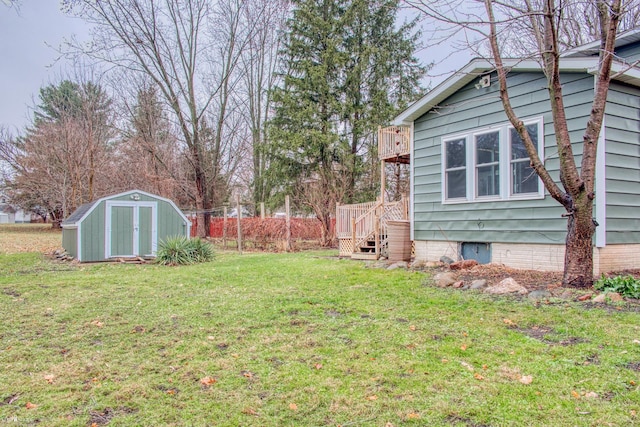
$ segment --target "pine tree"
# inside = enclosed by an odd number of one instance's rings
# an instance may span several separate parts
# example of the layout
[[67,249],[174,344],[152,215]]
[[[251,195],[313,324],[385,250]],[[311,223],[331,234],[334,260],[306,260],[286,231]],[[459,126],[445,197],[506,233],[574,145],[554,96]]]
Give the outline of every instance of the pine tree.
[[[354,201],[362,187],[359,183],[362,176],[370,171],[363,167],[375,153],[375,133],[378,126],[387,124],[398,108],[411,101],[419,89],[419,79],[425,70],[412,55],[417,47],[412,23],[395,28],[398,0],[296,0],[282,51],[282,85],[273,91],[275,113],[270,125],[271,177],[282,184],[280,194],[291,193],[298,204],[311,209],[324,224],[329,242],[329,221],[337,202]],[[368,185],[370,194],[377,190],[376,183]]]

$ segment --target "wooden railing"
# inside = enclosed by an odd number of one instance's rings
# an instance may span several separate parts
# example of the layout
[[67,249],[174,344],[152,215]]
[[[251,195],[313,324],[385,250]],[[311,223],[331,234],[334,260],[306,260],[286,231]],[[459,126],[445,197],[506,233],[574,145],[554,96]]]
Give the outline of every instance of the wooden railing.
[[[382,248],[386,244],[388,237],[387,227],[388,221],[397,220],[404,220],[408,219],[408,200],[403,197],[400,201],[388,203],[384,203],[380,201],[350,205],[341,205],[337,207],[336,222],[336,235],[339,240],[347,241],[348,245],[346,245],[352,253],[358,252],[362,246],[366,246],[369,241],[375,241],[375,253],[379,256]],[[349,255],[346,253],[341,253],[341,255]]]
[[380,202],[377,201],[373,202],[345,205],[338,205],[336,211],[336,238],[341,239],[352,238],[352,220],[358,218],[376,206]]
[[393,126],[378,129],[378,155],[380,160],[390,159],[411,154],[410,153],[410,128],[406,127],[397,127]]

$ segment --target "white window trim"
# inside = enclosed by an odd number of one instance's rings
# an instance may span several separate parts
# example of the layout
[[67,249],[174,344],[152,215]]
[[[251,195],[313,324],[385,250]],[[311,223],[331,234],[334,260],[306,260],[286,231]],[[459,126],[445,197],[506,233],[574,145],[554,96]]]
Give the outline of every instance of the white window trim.
[[[538,192],[512,195],[511,168],[511,146],[509,139],[509,134],[513,126],[508,122],[501,124],[482,128],[474,129],[461,133],[447,135],[441,138],[441,198],[442,204],[453,204],[506,201],[543,199],[545,192],[543,182],[538,176]],[[476,186],[477,181],[476,172],[477,167],[476,160],[476,136],[497,131],[499,135],[500,165],[499,163],[500,185],[499,195],[484,196],[478,197]],[[446,142],[465,139],[466,161],[466,198],[446,199],[447,184],[446,179]],[[538,156],[544,160],[544,127],[543,116],[523,119],[524,126],[538,124]]]

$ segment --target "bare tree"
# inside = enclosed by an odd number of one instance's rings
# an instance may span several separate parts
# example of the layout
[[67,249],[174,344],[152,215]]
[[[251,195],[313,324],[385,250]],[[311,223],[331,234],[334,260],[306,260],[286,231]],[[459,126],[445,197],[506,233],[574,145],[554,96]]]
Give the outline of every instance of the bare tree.
[[278,76],[275,72],[278,64],[277,55],[281,45],[282,32],[284,28],[289,11],[289,0],[257,0],[249,3],[244,12],[244,21],[254,28],[253,35],[242,54],[241,61],[243,80],[242,92],[245,100],[244,111],[246,126],[250,133],[250,145],[247,149],[245,158],[249,161],[244,169],[252,172],[243,177],[246,183],[250,182],[254,204],[266,201],[270,194],[270,186],[267,176],[268,163],[266,123],[272,107],[271,96],[271,91],[278,80]]
[[111,101],[102,88],[93,82],[87,81],[79,84],[66,80],[57,85],[49,85],[40,90],[41,105],[37,106],[33,124],[23,137],[6,139],[3,143],[0,156],[12,170],[5,180],[11,202],[28,210],[41,210],[48,213],[56,226],[78,206],[104,194],[108,187],[109,177],[103,171],[103,165],[108,164],[109,151],[108,146],[111,136]]
[[97,2],[90,0],[79,0],[66,2],[79,7],[79,13],[94,25],[93,43],[90,49],[75,45],[75,52],[83,52],[98,60],[148,77],[158,89],[164,100],[169,106],[174,120],[189,154],[188,162],[195,188],[196,206],[204,218],[198,222],[198,233],[204,236],[209,227],[202,227],[208,220],[209,212],[217,198],[224,124],[230,96],[234,83],[233,77],[247,34],[241,32],[238,24],[242,0],[221,0],[212,3],[206,0],[166,0],[155,2],[136,0],[115,0],[107,2]]
[[129,118],[121,138],[117,143],[115,147],[113,170],[119,184],[118,191],[123,191],[133,188],[151,192],[176,201],[185,206],[193,205],[189,199],[189,188],[183,168],[184,161],[186,157],[180,148],[165,110],[164,105],[159,98],[158,90],[147,82],[142,82],[138,88],[134,105],[130,106],[125,100],[123,110],[127,112]]
[[[552,197],[566,209],[567,227],[565,265],[563,285],[580,287],[591,286],[593,279],[593,253],[592,240],[596,225],[592,219],[597,145],[601,129],[613,62],[615,41],[622,21],[627,25],[637,22],[638,4],[637,0],[597,0],[593,2],[567,1],[558,4],[553,0],[527,0],[504,2],[491,0],[465,1],[460,0],[434,3],[421,0],[406,0],[408,4],[414,7],[452,32],[463,32],[473,50],[486,58],[496,69],[500,87],[500,97],[508,119],[522,138],[533,167]],[[557,146],[560,162],[560,183],[555,182],[538,154],[526,127],[511,105],[507,77],[509,70],[503,58],[515,52],[521,57],[537,58],[547,79]],[[560,75],[560,56],[565,48],[592,39],[600,41],[597,78],[590,116],[583,134],[581,163],[579,167],[574,156],[574,147],[569,134],[565,112]],[[571,32],[574,38],[562,38]],[[580,28],[575,34],[570,28]]]

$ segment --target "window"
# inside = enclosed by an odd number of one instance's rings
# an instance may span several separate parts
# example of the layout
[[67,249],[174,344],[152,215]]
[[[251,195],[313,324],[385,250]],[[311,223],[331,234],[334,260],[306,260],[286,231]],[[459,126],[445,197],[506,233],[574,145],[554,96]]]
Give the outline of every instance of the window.
[[[530,165],[530,160],[521,137],[514,128],[510,128],[509,132],[510,142],[511,157],[510,161],[511,165],[511,194],[514,195],[518,194],[535,193],[539,192],[539,181],[536,173]],[[538,124],[526,125],[526,127],[532,140],[537,144],[538,136]]]
[[445,142],[446,150],[446,190],[446,199],[462,198],[466,197],[466,139],[459,139]]
[[495,196],[500,194],[499,151],[499,132],[492,132],[475,136],[475,152],[476,166],[476,197],[491,196]]
[[[540,198],[544,196],[543,189],[538,177],[530,165],[530,161],[522,140],[516,130],[507,123],[487,129],[480,129],[463,134],[443,138],[443,202],[457,203],[461,202]],[[537,147],[540,157],[544,159],[543,148],[540,142],[542,133],[542,120],[538,119],[525,122],[526,127],[534,143]]]

